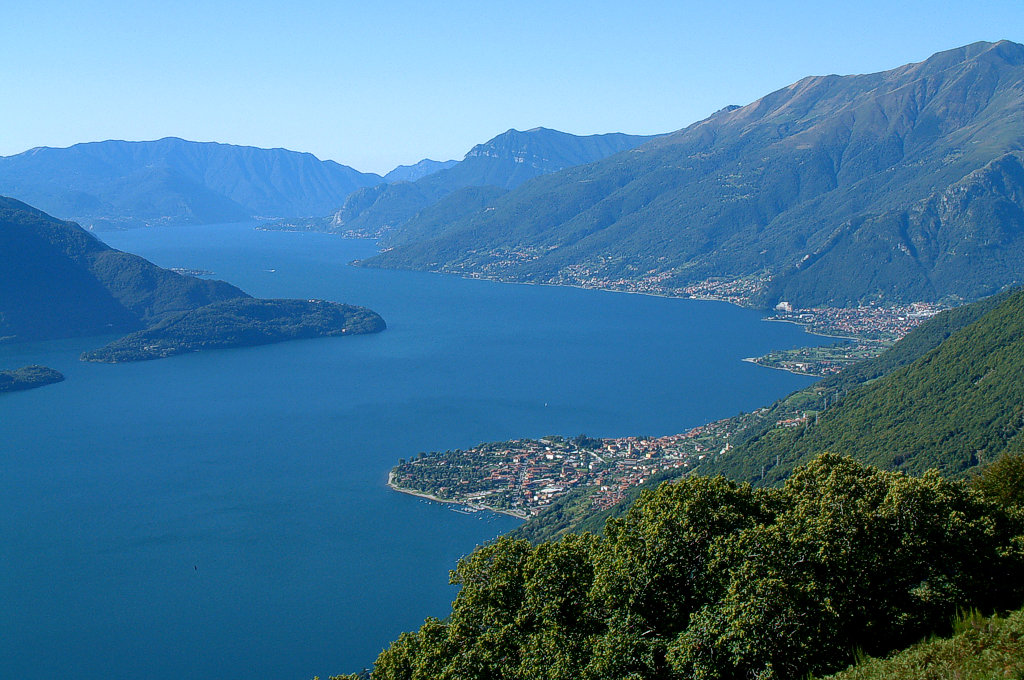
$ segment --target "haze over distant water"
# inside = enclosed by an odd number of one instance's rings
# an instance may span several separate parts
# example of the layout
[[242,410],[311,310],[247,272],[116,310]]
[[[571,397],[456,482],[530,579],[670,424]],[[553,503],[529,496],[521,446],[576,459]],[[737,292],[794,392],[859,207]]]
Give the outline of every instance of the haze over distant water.
[[208,270],[258,296],[334,299],[372,307],[389,323],[383,334],[192,354],[156,361],[111,366],[78,362],[78,352],[98,345],[96,337],[33,345],[0,346],[0,368],[42,362],[66,374],[65,383],[0,397],[0,441],[4,441],[0,495],[0,630],[0,666],[8,676],[31,680],[72,674],[77,678],[305,678],[369,666],[382,646],[429,615],[444,616],[455,591],[444,585],[457,557],[519,522],[487,513],[466,515],[387,490],[386,472],[401,456],[521,436],[666,434],[767,403],[810,380],[739,361],[771,349],[826,342],[790,325],[762,323],[756,313],[727,305],[562,288],[509,285],[422,273],[358,269],[340,264],[373,253],[375,244],[323,235],[255,231],[246,225],[145,230],[105,235],[113,246],[151,258],[157,265]]

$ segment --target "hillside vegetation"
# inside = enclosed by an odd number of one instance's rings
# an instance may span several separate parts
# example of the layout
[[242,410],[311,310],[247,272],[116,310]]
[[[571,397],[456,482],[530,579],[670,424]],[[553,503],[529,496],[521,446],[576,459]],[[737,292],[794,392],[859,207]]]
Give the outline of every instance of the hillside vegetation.
[[976,607],[988,610],[1018,606],[1024,593],[1024,525],[1019,511],[995,501],[961,481],[949,481],[934,472],[918,477],[868,467],[829,453],[798,469],[781,488],[759,489],[720,478],[692,477],[645,492],[621,519],[610,520],[603,535],[575,534],[536,545],[506,537],[461,559],[451,578],[461,589],[446,620],[428,619],[417,632],[404,634],[378,657],[372,676],[375,680],[480,679],[751,678],[793,678],[836,671],[852,663],[855,650],[882,655],[944,628],[960,608]]
[[27,390],[63,381],[65,377],[58,371],[41,365],[32,365],[13,370],[0,370],[0,393]]
[[127,332],[140,329],[169,315],[219,301],[249,296],[226,282],[200,279],[163,269],[140,257],[112,249],[74,223],[61,221],[14,199],[0,197],[0,339],[17,341]]
[[979,464],[993,460],[1005,450],[1024,446],[1024,382],[1020,373],[1024,362],[1024,291],[1018,289],[1002,298],[998,305],[913,362],[867,384],[850,388],[838,403],[799,427],[777,427],[734,449],[708,467],[707,471],[769,484],[779,482],[798,464],[826,451],[841,451],[871,465],[919,474],[929,468],[939,468],[945,475],[958,476]]
[[82,360],[110,363],[155,359],[193,351],[269,344],[291,340],[380,332],[386,325],[380,316],[366,308],[322,301],[277,299],[271,300],[241,298],[211,304],[166,318],[152,327],[128,335],[101,348],[83,353]]
[[931,639],[885,659],[866,658],[848,670],[829,676],[829,680],[962,680],[1014,679],[1024,677],[1024,610],[1016,610],[1005,616],[984,617],[974,614],[961,618],[956,625],[956,634],[952,637]]
[[[163,269],[142,258],[110,248],[73,222],[64,222],[13,199],[0,197],[0,341],[22,341],[79,336],[130,333],[103,348],[82,354],[84,360],[111,362],[159,358],[190,351],[262,344],[302,338],[368,333],[383,330],[386,324],[375,312],[362,307],[315,300],[258,300],[225,282],[205,280]],[[37,382],[46,376],[35,370],[33,376],[13,376],[11,385],[24,383],[20,378],[31,377]]]

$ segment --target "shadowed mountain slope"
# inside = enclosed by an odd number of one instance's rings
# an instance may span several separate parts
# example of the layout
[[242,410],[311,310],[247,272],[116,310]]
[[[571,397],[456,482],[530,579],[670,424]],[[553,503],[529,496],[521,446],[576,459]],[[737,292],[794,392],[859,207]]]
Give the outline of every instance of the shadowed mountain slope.
[[14,156],[0,158],[0,192],[39,207],[47,212],[97,228],[118,228],[157,224],[192,223],[197,224],[239,221],[256,217],[290,217],[323,215],[337,208],[353,190],[380,182],[379,175],[365,174],[331,161],[322,161],[307,153],[210,143],[201,143],[172,138],[143,142],[109,141],[79,144],[66,148],[36,148]]
[[13,199],[0,197],[0,338],[22,340],[129,332],[142,328],[170,314],[196,308],[213,302],[248,296],[230,284],[182,275],[156,266],[140,257],[112,249],[74,223],[61,221]]

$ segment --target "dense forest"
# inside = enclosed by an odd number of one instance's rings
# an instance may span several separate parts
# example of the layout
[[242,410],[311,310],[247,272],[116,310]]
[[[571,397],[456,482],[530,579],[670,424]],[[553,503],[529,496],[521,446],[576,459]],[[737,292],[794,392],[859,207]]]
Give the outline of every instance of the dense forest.
[[418,631],[402,635],[379,656],[372,673],[374,680],[644,678],[794,678],[837,671],[851,664],[856,652],[882,656],[935,632],[946,631],[957,612],[969,607],[986,611],[1015,609],[1024,595],[1024,516],[1021,511],[1024,456],[1008,456],[973,483],[946,479],[934,471],[919,477],[867,467],[845,456],[826,454],[797,469],[782,487],[759,489],[722,478],[694,476],[644,492],[623,517],[608,521],[603,534],[570,534],[557,541],[535,544],[505,537],[461,559],[450,580],[461,587],[448,619],[428,619]]

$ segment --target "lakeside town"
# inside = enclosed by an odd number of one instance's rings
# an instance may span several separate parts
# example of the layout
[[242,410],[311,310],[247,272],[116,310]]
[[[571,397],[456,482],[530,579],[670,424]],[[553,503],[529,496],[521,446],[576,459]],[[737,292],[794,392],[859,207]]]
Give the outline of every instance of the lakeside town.
[[[860,347],[860,352],[876,355],[893,344],[924,321],[952,305],[918,302],[899,305],[872,304],[853,307],[823,307],[799,308],[784,300],[777,304],[766,320],[794,323],[803,326],[809,333],[856,341]],[[742,307],[752,307],[757,296],[763,292],[772,278],[768,275],[752,275],[741,277],[713,277],[683,286],[671,285],[671,272],[652,272],[642,276],[610,278],[593,273],[588,265],[571,265],[565,267],[546,284],[679,298],[727,302]],[[467,277],[510,282],[524,282],[503,273],[508,265],[536,258],[536,253],[515,251],[508,259],[490,263],[472,271],[450,267],[442,267],[442,271]],[[827,375],[811,371],[812,375]]]
[[748,360],[759,365],[805,375],[823,377],[836,374],[850,365],[878,356],[919,325],[948,307],[941,305],[920,302],[899,306],[869,306],[853,308],[838,308],[824,307],[795,310],[789,303],[780,303],[766,321],[782,321],[803,325],[808,332],[821,335],[840,337],[846,341],[824,346],[776,350]]
[[[806,375],[823,376],[834,374],[846,366],[878,355],[926,320],[953,305],[923,302],[895,305],[872,304],[853,307],[822,307],[798,308],[788,301],[781,301],[764,320],[794,323],[803,326],[808,333],[845,339],[855,343],[851,348],[838,344],[830,351],[782,350],[750,360],[761,365]],[[611,278],[598,272],[607,263],[566,265],[546,281],[524,280],[513,272],[518,265],[535,260],[552,248],[521,247],[497,248],[487,253],[489,260],[470,265],[464,263],[443,265],[436,271],[465,277],[511,283],[535,283],[686,299],[718,301],[750,308],[771,282],[772,276],[766,272],[738,277],[711,277],[681,286],[675,284],[673,272],[652,270],[645,273]],[[386,228],[377,231],[356,230],[338,231],[339,224],[337,216],[331,219],[279,221],[257,227],[268,230],[327,230],[347,238],[379,238],[390,230]]]
[[696,435],[688,433],[655,438],[635,437],[613,439],[567,438],[556,436],[485,444],[469,449],[424,454],[410,461],[401,461],[391,473],[389,484],[394,489],[442,501],[458,503],[472,509],[488,509],[525,518],[535,515],[573,489],[582,486],[593,487],[592,508],[603,509],[617,503],[628,489],[663,471],[689,467],[707,455],[707,448],[696,441]]
[[857,340],[893,344],[923,322],[950,306],[932,303],[918,302],[905,305],[873,306],[864,306],[849,308],[821,307],[803,309],[795,308],[788,301],[777,304],[774,313],[765,320],[790,322],[804,326],[809,333],[848,338]]
[[[586,489],[591,509],[604,510],[626,498],[627,491],[657,476],[674,477],[688,473],[709,458],[727,452],[744,433],[763,426],[796,427],[808,424],[828,403],[828,395],[813,386],[769,407],[702,425],[679,434],[656,437],[631,437],[596,439],[582,435],[572,438],[557,436],[483,444],[467,450],[422,453],[410,460],[400,460],[389,476],[389,485],[396,490],[444,502],[456,503],[471,511],[486,509],[526,518],[536,515],[575,489]],[[833,345],[776,351],[762,357],[746,359],[760,365],[807,375],[823,376],[835,374],[847,366],[876,356],[944,307],[923,303],[884,307],[795,309],[783,302],[767,320],[799,323],[812,332],[850,338]]]
[[482,444],[471,449],[417,454],[412,460],[401,459],[389,476],[388,485],[395,490],[443,502],[456,503],[469,511],[490,510],[525,518],[535,516],[572,491],[584,488],[591,508],[596,511],[607,509],[626,498],[627,491],[656,477],[681,477],[713,457],[729,451],[742,435],[766,426],[795,427],[810,423],[818,411],[824,409],[830,395],[813,386],[773,405],[692,428],[684,433],[655,437],[592,438],[585,435],[569,438],[558,436]]

